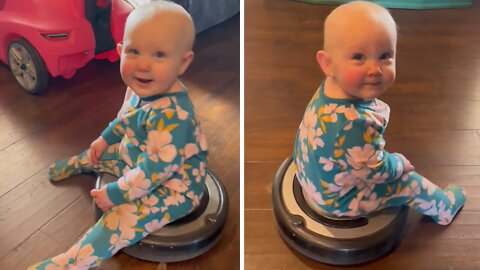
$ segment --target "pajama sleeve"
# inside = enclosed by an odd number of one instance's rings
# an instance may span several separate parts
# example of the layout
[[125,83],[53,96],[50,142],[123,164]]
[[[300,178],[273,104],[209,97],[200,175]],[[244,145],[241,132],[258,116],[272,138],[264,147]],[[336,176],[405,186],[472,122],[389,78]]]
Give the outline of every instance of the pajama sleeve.
[[[187,143],[194,138],[194,133],[193,126],[189,118],[183,121],[173,121],[162,113],[147,113],[152,117],[147,117],[145,124],[146,130],[136,132],[147,132],[142,135],[146,137],[145,143],[139,146],[141,153],[136,161],[136,166],[115,182],[106,185],[108,196],[114,205],[119,205],[125,203],[132,202],[150,193],[155,189],[164,181],[171,178],[176,173],[180,173],[185,159],[185,151]],[[179,185],[176,189],[182,189]]]
[[377,183],[393,181],[400,178],[406,172],[405,167],[408,161],[403,155],[395,153],[390,153],[384,149],[385,145],[385,141],[382,134],[384,127],[378,124],[375,120],[371,119],[360,118],[353,121],[339,132],[335,146],[334,156],[338,159],[343,159],[343,163],[353,170],[357,170],[356,175],[375,180]]
[[117,114],[117,118],[110,122],[108,127],[101,133],[101,137],[103,137],[107,142],[110,145],[120,142],[123,137],[125,133],[124,124],[125,119],[130,117],[132,117],[128,115],[135,112],[135,108],[132,103],[138,103],[138,98],[128,86],[125,95],[124,101],[121,108]]
[[117,118],[110,122],[108,127],[101,133],[101,137],[104,138],[108,145],[111,145],[120,142],[125,132],[121,118]]

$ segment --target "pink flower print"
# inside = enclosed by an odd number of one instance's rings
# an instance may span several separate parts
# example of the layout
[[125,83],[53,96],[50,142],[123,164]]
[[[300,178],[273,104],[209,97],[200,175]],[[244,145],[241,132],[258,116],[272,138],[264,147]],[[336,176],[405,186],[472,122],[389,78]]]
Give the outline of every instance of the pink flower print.
[[298,178],[298,172],[300,172],[304,174],[305,174],[304,171],[304,165],[300,158],[297,156],[295,161],[296,165],[297,176]]
[[126,239],[121,238],[118,234],[113,234],[110,238],[110,242],[111,246],[109,249],[112,253],[113,254],[117,253],[119,250],[129,245],[131,243]]
[[397,162],[396,172],[395,179],[397,179],[401,177],[404,172],[403,173],[404,168],[403,167],[403,163],[400,161]]
[[[79,168],[79,163],[78,156],[74,156],[70,158],[67,163],[67,166],[72,166],[77,169]],[[86,157],[89,155],[84,156]]]
[[309,108],[311,109],[306,110],[304,116],[303,121],[305,126],[309,128],[314,127],[316,126],[317,120],[317,116],[316,111],[314,106],[313,106]]
[[427,214],[430,215],[437,215],[437,212],[435,206],[435,200],[429,201],[423,199],[417,198],[415,198],[414,201],[413,201],[416,206],[424,210],[428,210],[429,209],[433,210],[433,212],[431,211]]
[[362,147],[360,146],[356,146],[347,150],[347,156],[346,154],[348,164],[357,170],[366,166],[373,167],[378,164],[379,161],[383,159],[381,151],[375,151],[373,145],[367,144]]
[[[120,123],[117,123],[112,130],[113,133],[118,136],[125,134],[125,130],[124,129]],[[121,121],[125,123],[127,126],[128,124],[128,118],[122,118]]]
[[169,223],[170,216],[167,213],[160,221],[156,219],[144,225],[146,230],[149,234],[154,232],[157,231],[162,228],[167,224]]
[[313,134],[314,129],[311,130],[309,134],[309,141],[310,145],[312,145],[313,150],[316,150],[318,145],[321,148],[323,148],[324,144],[323,139],[322,141],[321,137],[323,134],[323,130],[322,132],[321,128],[318,128]]
[[317,146],[322,147],[324,146],[324,142],[319,138],[324,134],[320,128],[316,129],[317,119],[315,108],[312,107],[306,111],[304,115],[303,123],[300,127],[300,137],[302,140],[307,139],[309,144],[313,150],[317,149]]
[[120,189],[128,192],[128,197],[132,200],[143,196],[149,192],[148,188],[151,186],[151,182],[147,179],[145,179],[145,174],[142,170],[138,168],[134,168],[127,173],[122,177],[117,180],[118,185]]
[[329,183],[328,186],[328,190],[333,193],[339,193],[340,197],[344,195],[348,192],[353,188],[354,188],[357,182],[357,178],[349,172],[344,172],[337,174],[334,179],[334,183],[333,184]]
[[424,214],[430,216],[434,216],[438,215],[438,209],[436,205],[435,204],[436,201],[435,200],[433,201],[434,205],[426,211],[425,210]]
[[326,105],[323,107],[324,112],[323,110],[324,115],[325,114],[329,114],[334,113],[337,107],[337,104],[333,103]]
[[355,109],[354,105],[352,105],[345,109],[344,115],[348,120],[353,121],[359,118],[359,114],[357,110]]
[[350,130],[353,126],[353,121],[349,122],[343,129],[345,131],[346,131]]
[[420,187],[419,187],[417,182],[416,181],[412,181],[409,185],[407,185],[400,191],[398,195],[401,197],[414,197],[420,194]]
[[[99,258],[95,256],[92,256],[94,252],[94,249],[90,243],[81,248],[79,242],[73,246],[65,253],[63,253],[57,256],[52,258],[53,263],[46,266],[46,270],[74,269],[79,270],[85,270],[89,269],[89,266],[95,262]],[[70,260],[76,261],[72,264],[70,264]]]
[[449,200],[452,206],[453,204],[454,206],[456,199],[455,201],[455,196],[453,192],[452,191],[448,191],[447,190],[446,195]]
[[388,105],[382,101],[378,99],[377,98],[370,108],[372,109],[374,116],[377,120],[383,124],[385,124],[387,123],[389,119],[390,109]]
[[328,172],[332,170],[333,168],[334,163],[333,160],[322,157],[320,157],[319,162],[320,164],[324,164],[323,169],[324,171]]
[[161,131],[153,131],[148,133],[147,140],[145,141],[146,145],[146,152],[151,160],[157,163],[159,159],[165,162],[172,162],[177,154],[176,148],[173,144],[169,144],[172,142],[172,135],[166,129]]
[[134,226],[137,224],[139,216],[137,214],[138,209],[136,205],[131,203],[129,204],[123,204],[112,208],[110,211],[106,212],[104,219],[104,223],[107,228],[113,231],[118,229],[120,232],[120,237],[129,240],[133,239],[135,235],[135,231]]
[[198,169],[196,168],[192,170],[192,174],[195,178],[195,180],[198,184],[200,182],[203,176],[205,176],[206,172],[206,167],[204,162],[200,162],[199,164],[199,168]]
[[151,195],[149,196],[147,195],[143,197],[142,196],[141,200],[143,204],[140,208],[139,211],[146,215],[149,215],[150,213],[154,214],[158,212],[160,209],[157,207],[155,206],[158,204],[159,200],[155,195]]
[[199,143],[200,148],[202,151],[206,151],[208,147],[207,144],[206,136],[205,135],[200,127],[201,126],[197,126],[195,130],[195,136],[197,140],[198,145]]
[[379,172],[375,173],[372,177],[372,179],[375,183],[379,184],[377,183],[384,183],[388,178],[388,174],[386,172],[382,174]]
[[199,153],[199,150],[196,144],[192,143],[190,143],[185,145],[185,158],[187,158],[187,159]]
[[92,166],[92,163],[90,159],[89,155],[85,155],[80,159],[79,158],[78,163],[83,166],[88,167]]
[[329,191],[334,192],[339,192],[339,196],[343,196],[353,188],[356,187],[360,190],[367,188],[365,187],[370,187],[370,190],[374,188],[371,187],[376,184],[371,182],[365,181],[366,177],[369,175],[370,171],[369,169],[363,169],[361,170],[355,170],[343,172],[335,175],[334,184],[329,184]]
[[442,225],[446,225],[450,224],[453,218],[453,217],[452,213],[450,209],[446,210],[445,208],[446,208],[445,204],[443,201],[439,201],[441,202],[438,205],[438,223]]
[[377,194],[372,192],[368,199],[364,199],[361,201],[359,206],[361,210],[367,213],[370,213],[374,211],[379,207],[383,200],[383,198],[377,198]]
[[171,106],[171,102],[169,97],[165,97],[161,98],[152,103],[151,107],[154,109],[163,109],[167,108]]
[[130,142],[134,145],[138,147],[139,145],[139,143],[137,139],[136,140],[136,136],[135,131],[128,127],[127,126],[126,132],[127,133],[125,133],[128,138],[129,142]]
[[176,108],[178,119],[183,121],[184,120],[188,118],[189,113],[183,109],[177,104],[176,103]]
[[169,180],[162,184],[166,187],[168,188],[182,193],[188,190],[188,186],[185,184],[183,180],[174,178]]
[[135,166],[134,165],[128,152],[128,147],[126,146],[128,142],[125,139],[120,142],[118,150],[119,154],[123,161],[131,167]]
[[368,176],[371,172],[372,171],[368,168],[365,167],[359,170],[352,170],[351,172],[352,176],[356,178],[356,184],[357,188],[362,189],[366,188],[367,186],[371,187],[378,183],[374,180],[376,179],[367,179]]
[[192,200],[193,204],[194,205],[198,206],[200,203],[200,201],[201,197],[193,193],[195,192],[192,191],[190,191],[186,193],[186,196]]
[[420,187],[418,186],[418,182],[414,181],[413,180],[410,184],[410,185],[405,186],[400,192],[400,194],[406,197],[412,197],[420,195]]
[[388,173],[382,173],[384,174],[378,173],[374,174],[370,179],[366,179],[371,172],[369,168],[364,168],[360,170],[356,170],[352,171],[352,174],[357,177],[357,188],[359,189],[363,189],[365,193],[365,196],[370,196],[374,189],[377,184],[383,184],[388,177]]
[[303,162],[304,161],[308,163],[309,161],[308,152],[306,142],[305,144],[302,140],[300,143],[300,144],[302,155]]
[[185,202],[185,198],[184,195],[175,191],[173,191],[172,190],[171,195],[164,199],[164,203],[167,207],[171,205],[173,205],[177,206],[182,203]]
[[358,196],[354,198],[350,201],[348,208],[351,211],[343,213],[345,214],[343,215],[347,216],[359,216],[359,210],[361,201],[361,197]]
[[316,190],[316,186],[312,183],[310,179],[306,178],[305,180],[301,179],[299,179],[299,182],[302,188],[303,193],[309,198],[313,199],[316,203],[320,205],[324,205],[325,203],[322,197],[321,193]]
[[178,171],[179,167],[179,166],[175,164],[176,165],[169,165],[165,168],[164,172],[156,174],[152,174],[152,182],[156,183],[160,181],[161,182],[171,177],[174,173]]
[[428,195],[430,196],[433,195],[433,194],[438,187],[434,184],[424,177],[423,176],[421,182],[422,188],[426,190]]

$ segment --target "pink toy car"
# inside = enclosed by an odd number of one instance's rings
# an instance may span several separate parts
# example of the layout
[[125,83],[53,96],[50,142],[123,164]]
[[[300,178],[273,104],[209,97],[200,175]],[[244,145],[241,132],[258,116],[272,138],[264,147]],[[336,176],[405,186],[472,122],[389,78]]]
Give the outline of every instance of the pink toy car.
[[118,56],[116,52],[116,43],[122,41],[125,19],[136,4],[125,0],[64,0],[60,1],[44,0],[0,0],[0,60],[8,65],[20,86],[30,94],[41,92],[47,88],[49,77],[63,76],[65,78],[71,78],[79,68],[83,67],[92,59],[107,59],[112,62],[118,60]]

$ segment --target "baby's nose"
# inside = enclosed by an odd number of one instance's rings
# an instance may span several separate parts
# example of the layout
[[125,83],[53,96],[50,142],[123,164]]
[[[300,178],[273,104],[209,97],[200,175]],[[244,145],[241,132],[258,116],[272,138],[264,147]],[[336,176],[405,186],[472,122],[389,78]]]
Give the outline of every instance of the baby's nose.
[[382,74],[382,70],[380,65],[378,64],[380,63],[373,62],[375,63],[371,63],[368,67],[367,74],[371,76],[380,75]]
[[150,60],[146,59],[139,59],[136,66],[136,69],[140,71],[149,71],[151,69],[151,65]]

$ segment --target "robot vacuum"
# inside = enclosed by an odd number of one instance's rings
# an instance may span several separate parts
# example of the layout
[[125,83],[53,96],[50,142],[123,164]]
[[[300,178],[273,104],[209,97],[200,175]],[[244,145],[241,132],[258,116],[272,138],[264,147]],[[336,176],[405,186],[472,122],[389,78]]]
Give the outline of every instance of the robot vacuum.
[[[205,253],[217,243],[220,237],[227,218],[228,206],[228,198],[224,185],[209,171],[205,181],[205,191],[199,206],[192,212],[184,217],[173,222],[165,226],[159,230],[151,234],[134,245],[122,249],[122,251],[129,255],[143,260],[166,263],[183,261],[191,259]],[[98,176],[96,184],[97,189],[110,182],[116,181],[117,177],[106,173]],[[103,213],[94,203],[94,209],[97,220],[101,217]]]
[[388,208],[364,217],[354,218],[336,217],[323,212],[319,206],[304,197],[300,185],[297,180],[292,158],[287,158],[277,172],[273,185],[272,193],[274,214],[279,232],[286,243],[299,253],[316,261],[334,265],[352,265],[364,263],[374,260],[388,253],[397,247],[402,237],[405,233],[408,213],[408,207]]

